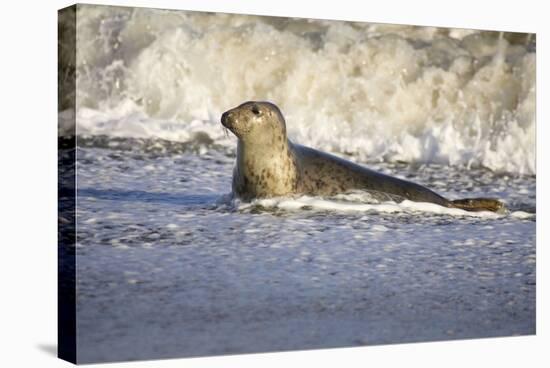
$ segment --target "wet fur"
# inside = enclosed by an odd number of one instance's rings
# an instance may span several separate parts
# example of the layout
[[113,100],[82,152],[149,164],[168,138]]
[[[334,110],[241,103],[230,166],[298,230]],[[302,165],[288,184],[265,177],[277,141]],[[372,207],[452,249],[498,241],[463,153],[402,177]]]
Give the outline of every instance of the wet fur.
[[479,211],[483,210],[496,211],[504,208],[500,201],[489,198],[473,198],[454,201],[450,201],[429,189],[418,184],[379,173],[333,155],[290,142],[287,138],[284,118],[277,106],[268,102],[258,102],[250,101],[224,113],[221,120],[223,125],[230,130],[238,137],[237,160],[233,175],[232,189],[234,194],[243,199],[249,200],[255,198],[300,194],[328,196],[353,190],[364,190],[370,192],[376,198],[400,202],[406,199],[414,201],[435,203],[447,207],[461,208],[470,211]]

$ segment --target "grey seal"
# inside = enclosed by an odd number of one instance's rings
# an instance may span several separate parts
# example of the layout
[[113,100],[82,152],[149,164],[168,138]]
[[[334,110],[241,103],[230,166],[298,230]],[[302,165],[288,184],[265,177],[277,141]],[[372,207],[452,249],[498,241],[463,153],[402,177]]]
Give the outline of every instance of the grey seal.
[[279,108],[273,103],[262,101],[248,101],[222,114],[220,123],[238,138],[236,165],[233,172],[232,189],[233,195],[245,200],[260,198],[301,194],[321,196],[330,196],[354,190],[367,191],[379,199],[387,199],[399,202],[406,199],[418,202],[428,202],[451,208],[459,208],[470,211],[502,211],[504,207],[500,201],[490,198],[471,198],[451,201],[421,185],[380,173],[339,157],[291,142],[287,137],[285,120]]

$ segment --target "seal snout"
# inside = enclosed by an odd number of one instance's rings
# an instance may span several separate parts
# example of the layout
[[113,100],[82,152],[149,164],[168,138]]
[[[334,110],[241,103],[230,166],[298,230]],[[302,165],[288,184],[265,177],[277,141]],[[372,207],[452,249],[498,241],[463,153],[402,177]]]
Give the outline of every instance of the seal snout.
[[230,113],[231,112],[227,111],[223,113],[221,117],[221,122],[224,127],[229,128],[230,128],[231,124],[230,123]]

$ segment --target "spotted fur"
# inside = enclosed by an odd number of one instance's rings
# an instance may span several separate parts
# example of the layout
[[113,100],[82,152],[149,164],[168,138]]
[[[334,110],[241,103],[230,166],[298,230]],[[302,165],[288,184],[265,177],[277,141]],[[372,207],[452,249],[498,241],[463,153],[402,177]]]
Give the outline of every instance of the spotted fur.
[[479,202],[474,199],[451,202],[433,191],[418,184],[379,173],[336,156],[290,142],[287,138],[285,120],[278,107],[270,102],[248,101],[224,113],[221,119],[222,125],[232,131],[238,138],[237,159],[233,175],[232,189],[235,195],[244,199],[300,194],[328,196],[353,190],[362,190],[370,192],[377,198],[399,201],[406,199],[415,201],[435,203],[443,206],[461,208],[472,211],[504,207],[498,201],[489,203],[489,198]]

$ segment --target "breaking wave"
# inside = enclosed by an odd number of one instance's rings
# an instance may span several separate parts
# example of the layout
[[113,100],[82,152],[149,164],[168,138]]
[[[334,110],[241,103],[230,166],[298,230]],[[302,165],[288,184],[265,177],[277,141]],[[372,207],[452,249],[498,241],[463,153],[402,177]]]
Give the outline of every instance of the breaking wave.
[[[136,138],[160,138],[168,141],[187,142],[206,135],[218,145],[235,146],[235,139],[225,135],[219,121],[221,113],[247,100],[268,100],[277,104],[285,115],[290,139],[323,150],[351,155],[361,161],[398,161],[487,167],[493,171],[535,175],[535,35],[470,30],[236,15],[86,5],[78,7],[76,30],[76,125],[78,134]],[[71,126],[72,114],[62,111],[60,116],[61,130]]]

